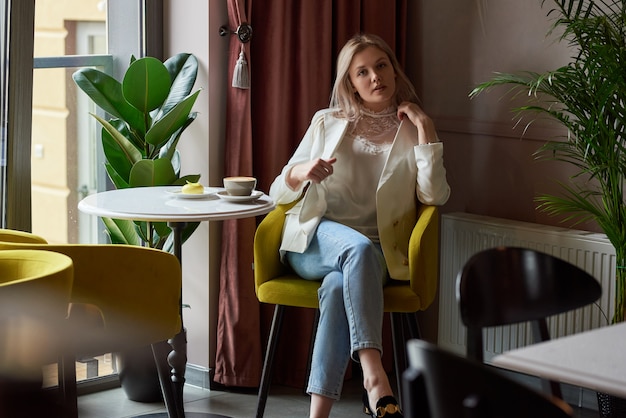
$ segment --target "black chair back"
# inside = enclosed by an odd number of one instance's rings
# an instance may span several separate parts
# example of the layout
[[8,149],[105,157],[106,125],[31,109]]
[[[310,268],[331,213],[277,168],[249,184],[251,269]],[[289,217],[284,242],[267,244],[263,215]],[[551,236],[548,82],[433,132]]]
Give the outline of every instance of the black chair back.
[[403,383],[405,396],[404,413],[406,418],[563,418],[574,416],[571,407],[558,398],[550,398],[505,376],[496,369],[473,360],[467,359],[445,351],[430,343],[416,339],[408,341],[407,348],[409,367],[403,374]]
[[482,328],[531,321],[539,321],[545,329],[536,337],[538,341],[549,339],[549,334],[543,332],[547,330],[546,318],[591,304],[601,296],[602,291],[599,282],[586,272],[570,263],[551,255],[530,249],[513,247],[498,247],[479,252],[469,259],[459,274],[457,282],[457,294],[462,322],[468,329],[468,356],[480,361],[483,360]]
[[[602,294],[601,286],[595,278],[575,265],[554,256],[531,249],[514,247],[496,247],[479,252],[468,260],[458,275],[457,284],[457,294],[461,319],[467,329],[467,356],[472,359],[483,362],[483,328],[531,321],[534,343],[551,339],[546,318],[588,305],[596,301]],[[555,382],[544,382],[546,389],[551,390],[553,395],[561,397],[560,387]]]

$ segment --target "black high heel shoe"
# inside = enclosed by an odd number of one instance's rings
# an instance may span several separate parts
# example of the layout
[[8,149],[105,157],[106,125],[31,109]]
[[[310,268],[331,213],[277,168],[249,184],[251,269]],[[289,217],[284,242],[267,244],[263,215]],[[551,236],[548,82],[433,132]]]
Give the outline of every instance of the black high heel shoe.
[[367,391],[364,391],[362,400],[363,402],[363,412],[367,415],[373,418],[379,418],[383,417],[390,418],[403,418],[404,416],[401,410],[397,400],[392,396],[385,396],[379,399],[376,404],[376,409],[372,410],[369,405],[369,399],[368,401]]

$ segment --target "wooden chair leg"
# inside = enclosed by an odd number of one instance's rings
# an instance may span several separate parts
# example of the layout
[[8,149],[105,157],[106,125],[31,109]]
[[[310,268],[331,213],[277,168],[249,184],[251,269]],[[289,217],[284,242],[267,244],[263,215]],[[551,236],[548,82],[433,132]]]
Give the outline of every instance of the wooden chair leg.
[[270,330],[262,373],[261,381],[259,389],[257,403],[256,418],[261,418],[263,417],[272,378],[273,362],[282,324],[283,316],[285,307],[281,305],[275,305],[274,314]]

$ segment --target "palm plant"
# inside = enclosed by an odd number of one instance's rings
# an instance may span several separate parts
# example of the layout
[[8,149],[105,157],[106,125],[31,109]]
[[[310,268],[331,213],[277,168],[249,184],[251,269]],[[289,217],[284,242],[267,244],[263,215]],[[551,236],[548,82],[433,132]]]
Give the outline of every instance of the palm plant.
[[555,18],[551,33],[556,29],[563,29],[558,40],[567,42],[576,52],[571,62],[553,71],[545,72],[496,73],[492,79],[477,86],[470,92],[470,98],[497,86],[510,86],[509,95],[527,98],[527,104],[513,109],[521,120],[530,115],[529,123],[541,116],[548,116],[566,128],[566,135],[543,144],[534,155],[537,159],[564,162],[576,167],[576,173],[565,182],[561,182],[562,195],[545,194],[537,197],[538,208],[551,215],[559,216],[574,225],[591,220],[596,222],[614,246],[616,253],[616,277],[613,322],[622,322],[625,316],[626,276],[626,203],[624,199],[624,179],[626,175],[626,0],[552,0],[553,5],[547,15]]

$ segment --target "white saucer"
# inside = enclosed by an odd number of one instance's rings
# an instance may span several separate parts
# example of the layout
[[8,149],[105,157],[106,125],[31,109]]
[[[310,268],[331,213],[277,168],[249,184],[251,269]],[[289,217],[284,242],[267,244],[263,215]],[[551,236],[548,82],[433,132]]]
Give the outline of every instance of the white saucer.
[[205,188],[204,192],[200,194],[182,193],[182,189],[172,190],[168,190],[166,191],[167,193],[172,195],[177,198],[184,199],[200,199],[205,198],[214,194],[216,193],[207,188]]
[[263,194],[263,192],[255,190],[251,195],[245,196],[238,196],[230,195],[225,191],[220,191],[216,193],[218,197],[224,200],[234,202],[247,202],[254,201],[260,198]]

